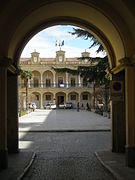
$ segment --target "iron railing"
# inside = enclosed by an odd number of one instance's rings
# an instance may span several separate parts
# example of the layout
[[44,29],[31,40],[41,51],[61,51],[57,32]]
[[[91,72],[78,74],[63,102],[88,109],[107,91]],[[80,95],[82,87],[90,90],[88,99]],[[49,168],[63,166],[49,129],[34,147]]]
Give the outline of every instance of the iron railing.
[[[86,84],[82,83],[77,83],[73,84],[67,83],[60,83],[62,84],[58,83],[53,83],[49,84],[41,83],[37,83],[33,84],[35,83],[30,83],[29,85],[28,83],[28,88],[85,88],[83,87],[89,88],[93,88],[93,84],[91,83]],[[25,84],[23,83],[19,83],[19,88],[24,88],[25,86]]]

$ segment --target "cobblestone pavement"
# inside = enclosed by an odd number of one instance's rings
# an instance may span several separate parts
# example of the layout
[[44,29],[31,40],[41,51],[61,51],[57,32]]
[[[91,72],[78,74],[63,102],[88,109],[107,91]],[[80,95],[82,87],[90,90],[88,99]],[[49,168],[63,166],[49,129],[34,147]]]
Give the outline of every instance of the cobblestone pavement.
[[36,111],[24,116],[20,118],[19,123],[19,130],[22,131],[40,131],[59,130],[110,130],[110,119],[107,118],[89,111],[84,110],[77,112],[75,109],[71,110],[39,110],[37,109]]
[[20,148],[27,151],[32,150],[36,152],[37,156],[32,166],[29,171],[24,178],[24,180],[112,180],[111,175],[107,173],[97,159],[94,154],[95,151],[104,150],[109,150],[110,146],[110,132],[70,132],[54,133],[32,132],[34,133],[28,132],[19,133],[20,139]]

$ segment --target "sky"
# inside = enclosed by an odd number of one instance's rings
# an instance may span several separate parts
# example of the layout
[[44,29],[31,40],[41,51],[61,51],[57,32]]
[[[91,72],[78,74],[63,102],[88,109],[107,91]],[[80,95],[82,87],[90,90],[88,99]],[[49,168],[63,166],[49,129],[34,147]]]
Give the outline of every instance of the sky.
[[66,54],[66,57],[70,58],[75,57],[80,57],[82,52],[86,51],[89,52],[91,57],[101,57],[106,56],[102,53],[97,54],[96,51],[97,47],[96,47],[89,49],[89,48],[91,44],[90,40],[85,40],[81,37],[82,38],[78,38],[75,36],[70,34],[69,32],[73,32],[73,28],[79,28],[75,26],[65,25],[56,25],[58,26],[53,26],[45,29],[36,34],[27,44],[24,49],[21,55],[22,58],[31,57],[31,53],[35,51],[35,50],[40,53],[40,57],[44,57],[47,58],[52,57],[52,58],[56,57],[56,51],[60,50],[60,48],[59,46],[55,46],[56,42],[63,41],[64,39],[64,46],[61,47],[61,50],[64,50]]

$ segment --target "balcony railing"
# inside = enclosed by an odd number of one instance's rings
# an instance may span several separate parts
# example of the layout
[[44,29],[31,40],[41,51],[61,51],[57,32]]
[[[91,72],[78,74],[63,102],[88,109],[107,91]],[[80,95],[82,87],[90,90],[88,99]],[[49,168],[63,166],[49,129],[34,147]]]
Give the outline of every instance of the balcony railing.
[[[85,88],[83,87],[88,88],[93,88],[93,84],[91,83],[86,84],[80,83],[73,84],[65,83],[60,84],[58,83],[53,84],[55,83],[47,84],[43,83],[33,84],[35,83],[31,84],[33,83],[29,84],[28,83],[28,88]],[[19,88],[24,88],[25,86],[23,83],[19,83]]]

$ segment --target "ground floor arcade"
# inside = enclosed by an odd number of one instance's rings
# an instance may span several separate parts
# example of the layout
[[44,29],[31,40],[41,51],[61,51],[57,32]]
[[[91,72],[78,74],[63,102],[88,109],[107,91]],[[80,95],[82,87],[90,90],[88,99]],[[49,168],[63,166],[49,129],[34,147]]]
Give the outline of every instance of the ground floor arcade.
[[[91,92],[89,91],[79,91],[81,92],[69,91],[70,92],[66,91],[67,92],[59,91],[54,92],[52,91],[41,92],[39,91],[32,91],[34,92],[29,92],[29,97],[28,99],[29,103],[32,102],[36,103],[38,109],[42,109],[46,104],[51,103],[55,103],[58,108],[59,104],[64,104],[68,102],[71,102],[73,104],[73,108],[76,108],[78,102],[80,103],[80,107],[83,109],[85,109],[87,107],[87,103],[90,107],[91,106],[93,98]],[[21,109],[25,109],[26,107],[26,95],[25,91],[23,91],[19,93],[19,106]]]

